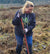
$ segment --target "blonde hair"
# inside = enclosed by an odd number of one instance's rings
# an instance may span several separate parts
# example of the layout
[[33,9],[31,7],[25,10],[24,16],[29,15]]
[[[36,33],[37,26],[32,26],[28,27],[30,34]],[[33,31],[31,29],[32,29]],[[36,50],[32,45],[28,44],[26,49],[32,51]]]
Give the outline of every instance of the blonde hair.
[[[25,13],[25,9],[28,3],[29,4],[34,6],[34,4],[32,2],[28,1],[27,0],[22,9],[22,13]],[[33,12],[33,11],[32,10],[32,12]]]

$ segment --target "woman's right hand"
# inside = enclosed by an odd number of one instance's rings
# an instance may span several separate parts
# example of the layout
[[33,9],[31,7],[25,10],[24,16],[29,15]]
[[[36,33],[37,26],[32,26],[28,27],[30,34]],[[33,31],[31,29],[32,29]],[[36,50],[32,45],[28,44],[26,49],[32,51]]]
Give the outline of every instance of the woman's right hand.
[[19,19],[22,14],[21,9],[20,9],[17,15],[17,16]]
[[18,19],[20,16],[19,12],[17,15]]

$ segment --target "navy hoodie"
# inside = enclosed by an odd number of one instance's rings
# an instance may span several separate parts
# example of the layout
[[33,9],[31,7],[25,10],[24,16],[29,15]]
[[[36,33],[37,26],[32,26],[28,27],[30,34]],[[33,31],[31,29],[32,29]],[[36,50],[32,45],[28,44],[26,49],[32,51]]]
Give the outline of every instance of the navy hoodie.
[[36,25],[35,14],[34,13],[30,13],[26,14],[26,13],[20,15],[19,19],[17,16],[17,15],[19,12],[19,10],[18,10],[15,15],[14,20],[13,18],[12,23],[15,27],[15,34],[18,36],[24,36],[22,26],[21,21],[21,17],[22,19],[24,24],[24,28],[27,28],[28,29],[28,33],[27,31],[26,36],[31,36],[33,32],[32,31],[32,30],[35,26]]

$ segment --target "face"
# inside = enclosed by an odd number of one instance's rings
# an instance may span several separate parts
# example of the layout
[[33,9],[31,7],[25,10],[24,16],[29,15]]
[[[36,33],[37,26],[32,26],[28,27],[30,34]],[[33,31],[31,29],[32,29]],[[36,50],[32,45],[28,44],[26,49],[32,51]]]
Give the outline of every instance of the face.
[[29,13],[31,13],[33,9],[33,7],[29,7],[28,9]]
[[26,6],[25,11],[27,13],[31,13],[33,9],[33,7],[29,7],[27,8]]

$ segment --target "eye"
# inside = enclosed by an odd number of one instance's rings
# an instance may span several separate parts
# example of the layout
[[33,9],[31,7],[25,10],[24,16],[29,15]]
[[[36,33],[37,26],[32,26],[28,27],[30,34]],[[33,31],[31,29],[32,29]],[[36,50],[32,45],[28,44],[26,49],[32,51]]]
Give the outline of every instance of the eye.
[[33,5],[29,4],[27,4],[26,8],[33,7]]
[[30,7],[33,7],[33,5],[30,5]]
[[29,8],[29,5],[27,5],[26,8]]

